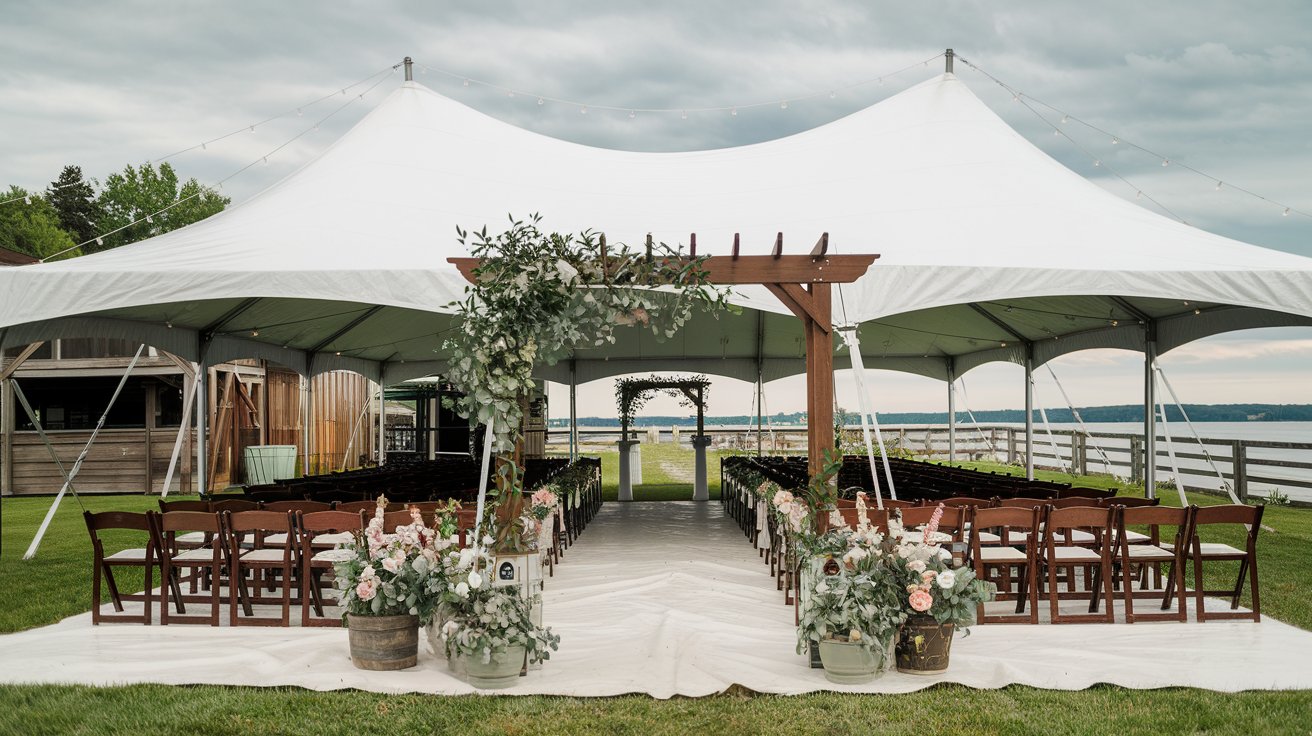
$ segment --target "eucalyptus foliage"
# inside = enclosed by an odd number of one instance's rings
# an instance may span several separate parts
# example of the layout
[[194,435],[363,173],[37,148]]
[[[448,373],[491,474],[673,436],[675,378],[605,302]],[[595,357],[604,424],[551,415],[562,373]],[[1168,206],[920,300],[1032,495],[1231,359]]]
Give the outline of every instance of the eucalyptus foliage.
[[475,283],[466,288],[465,300],[455,303],[460,324],[445,344],[450,354],[446,376],[464,395],[447,403],[473,423],[493,423],[495,450],[508,453],[515,445],[522,419],[521,398],[533,390],[532,372],[535,364],[553,364],[578,347],[598,347],[615,343],[615,328],[627,325],[648,330],[660,341],[674,336],[699,308],[714,313],[728,308],[729,289],[708,285],[703,258],[686,258],[679,247],[654,242],[642,253],[622,244],[606,243],[603,235],[590,231],[574,234],[547,233],[538,228],[542,218],[535,214],[525,221],[511,217],[511,228],[501,233],[458,231],[459,240],[481,264],[475,269]]
[[679,399],[683,406],[694,406],[682,389],[700,389],[703,402],[709,391],[710,380],[703,375],[664,378],[653,375],[646,377],[623,378],[615,381],[615,388],[617,409],[620,420],[625,425],[632,423],[634,417],[654,394],[661,394]]

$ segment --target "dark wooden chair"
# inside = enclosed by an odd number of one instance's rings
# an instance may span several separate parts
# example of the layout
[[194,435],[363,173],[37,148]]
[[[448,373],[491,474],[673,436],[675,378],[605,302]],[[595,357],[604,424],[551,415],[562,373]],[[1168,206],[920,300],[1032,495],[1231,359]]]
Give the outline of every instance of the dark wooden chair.
[[261,508],[264,510],[283,512],[299,512],[308,513],[332,510],[333,507],[331,503],[318,501],[296,500],[284,500],[263,503]]
[[[1042,561],[1047,573],[1046,580],[1051,623],[1114,623],[1114,616],[1111,565],[1112,534],[1116,512],[1114,508],[1074,507],[1070,508],[1049,508],[1044,523]],[[1088,614],[1065,614],[1060,611],[1060,600],[1065,599],[1082,599],[1087,596],[1089,600]],[[1089,533],[1095,538],[1087,544],[1069,543],[1075,531]],[[1058,570],[1064,570],[1067,590],[1062,594],[1058,582]],[[1077,590],[1082,570],[1086,591]],[[1099,612],[1105,599],[1106,606]]]
[[[977,615],[979,623],[1038,623],[1037,545],[1030,542],[1037,537],[1043,513],[1040,508],[998,507],[972,509],[970,525],[969,559],[978,579],[995,582],[999,587],[998,600],[1008,600],[1014,598],[1017,602],[1015,614],[985,615],[984,603],[979,605]],[[984,538],[985,533],[998,542],[988,544]],[[1023,613],[1028,602],[1029,614]]]
[[[151,616],[153,583],[157,552],[149,518],[146,513],[114,512],[93,513],[85,510],[84,519],[91,539],[93,550],[92,624],[107,622],[150,624]],[[100,532],[126,530],[146,532],[145,546],[125,549],[106,555]],[[124,594],[119,591],[113,572],[114,568],[140,568],[144,577],[143,594]],[[116,614],[101,613],[102,597],[102,576]],[[123,601],[144,602],[143,613],[139,615],[124,613]]]
[[[950,536],[952,542],[961,542],[965,541],[964,535],[967,527],[967,513],[970,508],[962,506],[950,507],[945,506],[938,527],[939,531]],[[913,533],[915,529],[928,524],[937,507],[933,506],[921,506],[901,510],[902,522],[908,533]]]
[[[1256,546],[1264,506],[1239,505],[1194,507],[1189,555],[1193,562],[1195,585],[1196,616],[1199,622],[1214,620],[1250,620],[1257,623],[1261,621]],[[1234,588],[1205,590],[1203,569],[1205,562],[1239,562],[1239,569]],[[1224,524],[1247,526],[1244,549],[1239,549],[1227,544],[1216,542],[1202,542],[1200,535],[1203,527]],[[1205,610],[1204,598],[1210,595],[1229,597],[1231,605],[1229,612],[1209,612]],[[1246,576],[1249,583],[1252,608],[1249,612],[1237,612]]]
[[[230,591],[230,625],[275,626],[290,626],[291,593],[297,564],[297,557],[292,539],[294,519],[292,513],[268,511],[231,511],[223,513],[223,526],[228,554]],[[271,602],[260,595],[259,576],[262,572],[271,584],[275,581],[273,573],[280,574],[281,594],[278,601],[281,606],[281,617],[263,617],[254,615],[253,605]],[[264,546],[263,540],[271,534],[286,534],[287,543],[276,546]],[[243,539],[249,535],[252,539],[252,548],[243,547]],[[252,586],[248,589],[247,573],[251,573]],[[245,616],[239,615],[239,604]]]
[[[221,605],[220,582],[223,578],[227,559],[223,543],[220,516],[215,513],[195,511],[171,511],[151,516],[157,547],[160,551],[162,574],[160,610],[160,623],[165,626],[172,623],[220,625]],[[181,570],[190,569],[193,581],[202,571],[209,582],[207,595],[188,595],[183,594],[179,583]],[[198,532],[215,542],[207,547],[190,547],[179,544],[177,540],[183,535]],[[211,610],[208,616],[188,615],[185,606],[187,602],[208,602]],[[172,616],[169,611],[170,593],[177,613]]]
[[324,616],[324,606],[337,603],[324,599],[322,578],[325,571],[331,571],[335,562],[341,559],[340,551],[332,548],[325,549],[315,540],[324,536],[355,532],[363,528],[363,515],[357,512],[331,510],[296,514],[296,524],[300,541],[301,579],[301,624],[305,627],[328,627],[341,625],[340,618],[328,618]]
[[[1184,576],[1187,536],[1192,517],[1191,509],[1159,506],[1129,508],[1117,506],[1114,571],[1119,573],[1126,622],[1161,620],[1187,621]],[[1160,611],[1169,611],[1173,596],[1178,599],[1176,613],[1136,613],[1134,609],[1135,598],[1161,599]],[[1130,539],[1131,526],[1148,528],[1147,542],[1137,543]],[[1174,530],[1171,541],[1163,546],[1161,536],[1163,527]],[[1166,583],[1160,591],[1149,588],[1153,581],[1160,585]],[[1136,590],[1136,567],[1141,578],[1139,586]],[[1165,579],[1160,570],[1162,565],[1168,566]]]
[[945,499],[941,501],[947,508],[958,507],[966,507],[973,508],[990,507],[996,505],[994,499],[987,499],[970,497],[954,496]]

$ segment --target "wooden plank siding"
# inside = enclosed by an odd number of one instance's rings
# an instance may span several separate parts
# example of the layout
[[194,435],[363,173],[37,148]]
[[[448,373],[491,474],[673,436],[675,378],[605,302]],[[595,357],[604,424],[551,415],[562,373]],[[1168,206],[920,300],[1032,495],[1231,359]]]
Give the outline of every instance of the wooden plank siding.
[[[146,429],[103,429],[90,450],[74,483],[79,493],[141,493],[147,488],[147,465],[149,461],[152,492],[160,493],[178,428],[160,428],[151,431],[149,456],[146,452]],[[12,440],[12,490],[15,495],[57,493],[64,482],[37,432],[14,432]],[[65,430],[46,433],[65,468],[70,470],[91,434],[89,430]],[[175,473],[173,493],[191,493],[191,459],[183,456]]]
[[377,415],[374,407],[377,385],[359,374],[343,371],[335,371],[314,376],[311,387],[311,418],[309,468],[311,474],[324,473],[371,463],[376,442]]

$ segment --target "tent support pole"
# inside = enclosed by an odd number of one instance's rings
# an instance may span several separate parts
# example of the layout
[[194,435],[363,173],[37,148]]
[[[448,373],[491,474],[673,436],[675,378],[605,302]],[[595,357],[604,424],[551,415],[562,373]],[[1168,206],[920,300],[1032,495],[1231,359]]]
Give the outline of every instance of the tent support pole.
[[209,367],[202,356],[196,368],[195,381],[195,395],[196,461],[195,486],[198,495],[203,498],[207,493],[207,457],[208,453],[207,432],[207,422],[209,410],[208,377]]
[[577,424],[577,395],[576,362],[572,358],[570,362],[569,407],[570,418],[569,423],[569,452],[571,461],[577,460],[579,453],[578,431]]
[[1144,468],[1143,475],[1146,498],[1156,498],[1156,447],[1155,380],[1153,367],[1157,356],[1157,343],[1156,326],[1154,320],[1145,320],[1144,402]]
[[1025,385],[1025,457],[1026,477],[1029,481],[1034,479],[1034,464],[1033,441],[1034,434],[1033,417],[1033,354],[1032,347],[1027,344],[1024,365],[1025,373],[1024,377]]
[[956,461],[956,417],[955,394],[955,360],[952,356],[946,359],[947,365],[948,389],[947,393],[948,405],[948,460],[950,465]]
[[197,382],[193,371],[193,376],[187,377],[184,373],[184,380],[186,384],[182,413],[183,419],[180,424],[161,491],[161,496],[166,498],[169,494],[172,481],[186,436],[187,430],[187,419],[190,415],[197,391]]
[[378,386],[378,400],[379,404],[378,427],[377,464],[380,468],[385,464],[386,456],[386,420],[385,397],[385,390],[384,386],[381,382],[381,374]]
[[764,332],[764,313],[758,310],[757,331],[757,358],[756,362],[757,372],[756,420],[756,454],[758,458],[763,456],[762,419],[763,401],[763,354]]

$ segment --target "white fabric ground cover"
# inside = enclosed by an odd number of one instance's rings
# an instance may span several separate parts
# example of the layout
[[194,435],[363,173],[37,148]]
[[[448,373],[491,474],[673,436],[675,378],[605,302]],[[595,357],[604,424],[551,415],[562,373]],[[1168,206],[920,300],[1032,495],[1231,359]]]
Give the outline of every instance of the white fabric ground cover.
[[[1267,618],[1261,623],[1155,623],[1096,625],[987,625],[954,642],[951,667],[945,675],[926,677],[890,673],[864,686],[833,685],[794,652],[793,616],[755,551],[715,502],[607,504],[547,583],[545,617],[562,637],[561,649],[549,662],[501,693],[597,696],[643,693],[659,698],[711,695],[735,685],[763,693],[798,694],[820,690],[899,693],[948,681],[982,689],[1017,684],[1072,691],[1105,682],[1134,689],[1183,686],[1223,691],[1312,688],[1312,633]],[[421,643],[419,666],[402,672],[365,672],[350,665],[345,630],[233,628],[188,625],[90,625],[89,613],[50,626],[0,637],[0,682],[111,685],[131,683],[209,684],[456,694],[477,692]]]

